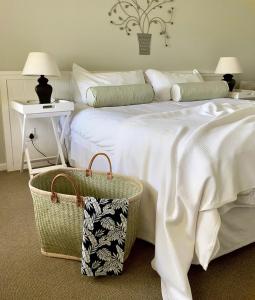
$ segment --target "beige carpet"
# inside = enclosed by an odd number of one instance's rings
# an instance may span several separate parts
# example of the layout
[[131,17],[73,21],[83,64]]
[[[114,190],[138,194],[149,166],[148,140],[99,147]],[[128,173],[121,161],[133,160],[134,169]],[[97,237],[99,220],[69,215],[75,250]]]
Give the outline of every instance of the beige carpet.
[[[125,272],[120,277],[93,279],[80,276],[80,263],[45,257],[40,254],[40,247],[37,236],[33,214],[32,202],[27,185],[28,178],[27,174],[0,172],[0,300],[23,299],[43,299],[47,300],[82,299],[90,300],[95,299],[135,299],[161,299],[159,276],[151,269],[150,262],[153,256],[153,246],[142,241],[137,241],[132,253],[125,266]],[[207,272],[203,271],[201,267],[192,266],[189,275],[193,293],[194,299],[209,300],[221,299],[246,300],[255,300],[255,245],[253,244],[212,262]]]

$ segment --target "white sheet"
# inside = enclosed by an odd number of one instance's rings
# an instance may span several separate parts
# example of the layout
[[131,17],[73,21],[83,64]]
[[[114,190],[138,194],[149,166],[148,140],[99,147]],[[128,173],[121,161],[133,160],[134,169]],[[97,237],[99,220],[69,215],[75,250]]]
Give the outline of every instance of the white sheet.
[[[161,276],[164,299],[190,299],[191,295],[186,275],[193,256],[193,250],[195,246],[200,262],[206,267],[214,253],[220,221],[217,208],[228,202],[234,201],[237,193],[252,186],[254,179],[250,171],[251,163],[240,169],[247,173],[243,178],[234,178],[232,174],[241,174],[232,169],[230,157],[233,150],[248,149],[245,153],[239,153],[243,163],[252,157],[250,150],[254,145],[250,138],[251,127],[254,131],[254,118],[251,114],[255,107],[247,102],[233,100],[228,102],[233,104],[220,105],[224,100],[218,100],[213,104],[207,104],[202,108],[185,110],[175,113],[161,113],[148,115],[151,111],[148,107],[140,108],[120,108],[81,112],[74,119],[72,125],[72,131],[79,135],[87,138],[99,146],[107,146],[113,153],[118,155],[118,163],[114,167],[127,174],[136,175],[152,184],[159,192],[157,212],[157,225],[156,244],[155,267]],[[208,173],[208,178],[218,178],[222,175],[225,179],[226,171],[233,171],[226,175],[231,181],[227,189],[217,189],[224,180],[217,181],[217,188],[203,176]],[[218,158],[224,158],[221,163],[229,162],[229,169],[217,170],[218,177],[213,177],[212,170],[217,167]],[[166,103],[153,107],[161,111],[177,111],[178,107]],[[196,240],[196,225],[198,225],[197,234],[205,247],[206,252],[195,245]],[[215,224],[215,229],[209,233],[199,234],[199,223],[209,230]],[[242,138],[243,146],[246,142],[248,147],[241,147],[235,136],[242,129],[242,135],[237,137]],[[219,150],[226,149],[229,144],[223,146],[226,137],[233,143],[227,153]],[[179,146],[185,146],[191,135],[193,139],[189,140],[191,152],[185,152],[184,148],[179,149]],[[208,256],[208,237],[214,235],[213,242]],[[205,169],[195,174],[200,176],[200,180],[195,180],[194,172],[199,166]],[[86,128],[80,128],[81,124],[77,120],[82,117],[86,122]],[[198,145],[202,142],[207,146],[212,146],[205,151]],[[183,183],[175,190],[177,179]],[[176,160],[182,157],[180,164],[176,165]],[[212,134],[201,134],[206,129]],[[218,203],[212,195],[218,194]],[[227,130],[229,126],[234,126],[234,130]],[[248,105],[252,108],[240,110]],[[239,170],[241,165],[234,165]],[[209,161],[213,164],[208,168]],[[196,106],[201,103],[191,103]],[[219,124],[220,130],[215,130]],[[106,128],[109,134],[104,134]],[[211,156],[208,161],[208,152]],[[189,164],[195,163],[192,168]],[[248,119],[242,118],[249,115]],[[178,174],[176,179],[173,174]],[[132,117],[135,113],[138,117]],[[160,160],[157,159],[160,152]],[[178,141],[179,136],[182,142]],[[175,149],[176,145],[179,150]],[[243,135],[244,131],[247,135]]]

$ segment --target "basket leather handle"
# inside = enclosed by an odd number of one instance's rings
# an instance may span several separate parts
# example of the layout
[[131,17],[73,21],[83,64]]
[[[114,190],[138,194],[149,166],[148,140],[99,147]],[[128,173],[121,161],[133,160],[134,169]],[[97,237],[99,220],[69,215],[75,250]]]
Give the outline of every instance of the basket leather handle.
[[79,193],[75,183],[71,177],[64,173],[59,173],[61,174],[57,174],[53,179],[51,183],[51,199],[52,203],[58,203],[58,197],[56,192],[54,192],[54,187],[56,180],[62,177],[68,180],[71,184],[75,192],[76,196],[76,203],[77,207],[83,207],[84,205],[83,200]]
[[112,167],[111,161],[109,157],[106,153],[98,153],[94,155],[90,161],[88,168],[86,170],[86,177],[92,176],[92,166],[94,161],[97,156],[104,156],[107,160],[109,164],[109,172],[107,172],[107,179],[111,180],[112,178],[113,180]]

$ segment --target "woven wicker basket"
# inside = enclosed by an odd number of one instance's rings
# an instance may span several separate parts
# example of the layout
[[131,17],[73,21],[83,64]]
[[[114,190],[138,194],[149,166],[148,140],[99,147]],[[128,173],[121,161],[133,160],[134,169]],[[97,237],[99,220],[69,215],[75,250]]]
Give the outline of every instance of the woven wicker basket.
[[[49,171],[35,176],[30,180],[29,185],[33,200],[36,223],[40,238],[42,254],[49,256],[77,260],[81,260],[81,251],[83,224],[83,208],[80,201],[80,196],[92,196],[96,198],[125,198],[129,200],[128,224],[125,248],[125,255],[124,259],[127,259],[136,238],[140,198],[142,193],[143,187],[140,181],[130,177],[114,174],[112,176],[110,159],[105,153],[99,153],[93,157],[87,170],[67,168]],[[106,174],[101,172],[92,172],[91,167],[94,160],[97,155],[104,155],[108,160],[110,164],[110,172]],[[70,180],[72,184],[68,183],[66,179]]]

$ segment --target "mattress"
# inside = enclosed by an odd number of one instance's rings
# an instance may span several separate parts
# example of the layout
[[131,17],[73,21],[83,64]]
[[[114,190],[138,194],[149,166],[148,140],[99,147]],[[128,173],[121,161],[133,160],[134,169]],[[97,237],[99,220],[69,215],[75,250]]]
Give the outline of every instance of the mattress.
[[[72,165],[78,167],[86,167],[90,158],[97,152],[106,152],[112,158],[114,158],[116,133],[120,125],[132,116],[154,112],[159,112],[179,110],[187,107],[201,105],[202,101],[178,103],[169,102],[157,102],[149,104],[120,107],[93,109],[94,108],[83,109],[79,107],[71,123],[70,140],[70,160]],[[255,208],[242,206],[237,204],[226,210],[220,210],[221,220],[221,228],[218,237],[218,243],[213,258],[223,255],[236,249],[255,241],[253,229],[255,226],[254,216]],[[156,201],[157,195],[156,191],[145,182],[145,192],[142,200],[140,214],[140,221],[138,237],[154,244],[155,234],[155,219]],[[104,160],[98,159],[94,165],[95,169],[104,171],[108,168]],[[255,197],[253,191],[246,191],[243,195],[238,197],[244,201],[246,197]],[[226,101],[226,99],[216,99],[215,102],[219,102]],[[236,101],[238,100],[229,99],[229,102]],[[194,264],[198,261],[194,257]]]

